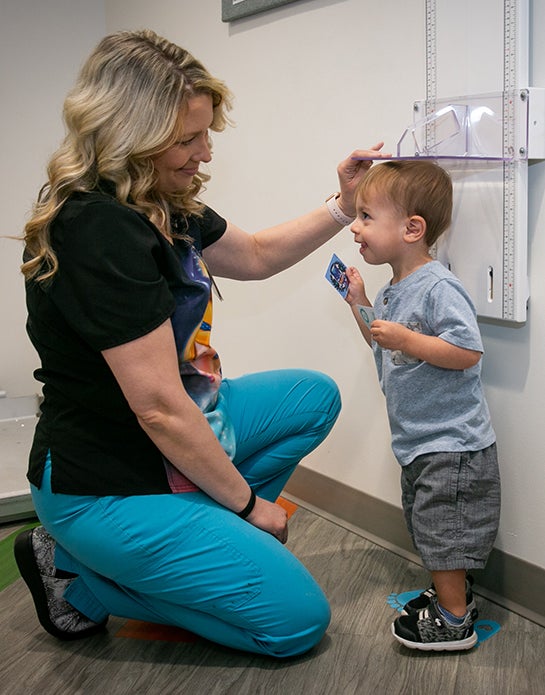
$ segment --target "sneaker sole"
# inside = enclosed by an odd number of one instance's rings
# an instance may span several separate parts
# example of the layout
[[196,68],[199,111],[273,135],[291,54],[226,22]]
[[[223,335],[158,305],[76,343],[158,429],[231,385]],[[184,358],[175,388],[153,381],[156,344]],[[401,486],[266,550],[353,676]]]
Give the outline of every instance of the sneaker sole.
[[105,623],[73,633],[60,630],[52,622],[49,615],[47,596],[35,558],[32,542],[32,528],[18,535],[14,543],[14,556],[21,575],[30,590],[40,624],[50,634],[63,641],[70,641],[93,635],[104,631]]
[[425,651],[459,651],[471,649],[478,642],[478,637],[475,631],[470,636],[463,640],[459,640],[450,642],[444,642],[424,643],[407,640],[399,636],[395,633],[394,624],[392,624],[391,629],[392,633],[396,640],[408,648]]

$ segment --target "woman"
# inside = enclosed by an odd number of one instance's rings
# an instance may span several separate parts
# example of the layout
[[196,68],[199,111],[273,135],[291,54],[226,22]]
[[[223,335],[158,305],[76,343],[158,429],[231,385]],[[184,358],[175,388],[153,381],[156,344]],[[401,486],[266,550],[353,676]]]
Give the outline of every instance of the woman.
[[[291,266],[333,236],[353,218],[353,192],[370,164],[350,158],[339,165],[340,194],[301,218],[249,235],[197,200],[207,176],[199,171],[200,164],[211,160],[209,130],[220,131],[226,126],[231,94],[188,53],[150,31],[119,32],[103,39],[89,58],[64,108],[68,136],[49,164],[48,179],[26,229],[23,271],[26,279],[29,335],[42,360],[35,377],[43,383],[44,402],[30,457],[29,476],[35,508],[43,527],[19,535],[14,549],[20,570],[31,591],[42,627],[61,639],[74,639],[102,630],[110,614],[180,626],[227,646],[282,657],[303,653],[319,642],[329,622],[329,606],[319,586],[287,549],[287,515],[275,501],[298,462],[325,438],[338,416],[340,400],[336,385],[326,375],[306,370],[284,370],[223,380],[218,354],[210,347],[212,274],[240,280],[260,280]],[[354,154],[377,156],[381,145]]]

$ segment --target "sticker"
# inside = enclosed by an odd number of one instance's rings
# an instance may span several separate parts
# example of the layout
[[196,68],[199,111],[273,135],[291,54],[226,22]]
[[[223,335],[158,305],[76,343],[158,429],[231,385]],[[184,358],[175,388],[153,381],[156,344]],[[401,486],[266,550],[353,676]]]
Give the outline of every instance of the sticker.
[[373,308],[369,306],[357,305],[356,306],[359,314],[366,326],[369,328],[371,324],[375,319],[375,314]]

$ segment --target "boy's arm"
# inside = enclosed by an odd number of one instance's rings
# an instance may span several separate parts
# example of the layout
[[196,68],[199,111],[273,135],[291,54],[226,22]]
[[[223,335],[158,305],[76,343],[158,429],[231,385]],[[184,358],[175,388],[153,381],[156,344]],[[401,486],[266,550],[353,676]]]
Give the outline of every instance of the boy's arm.
[[372,336],[369,328],[362,318],[357,308],[358,305],[367,306],[371,307],[372,304],[367,297],[363,280],[356,268],[352,267],[347,267],[346,272],[347,279],[349,280],[349,289],[345,301],[350,305],[353,315],[364,338],[370,347],[372,343]]
[[[362,318],[355,304],[351,306],[352,313],[364,338],[369,346],[371,347],[372,343],[372,336],[369,328]],[[369,304],[361,304],[364,306],[372,306]]]
[[411,330],[401,324],[387,321],[377,320],[371,324],[370,335],[382,348],[400,351],[437,367],[456,370],[468,369],[478,363],[481,357],[481,352],[458,347],[438,337],[425,335]]

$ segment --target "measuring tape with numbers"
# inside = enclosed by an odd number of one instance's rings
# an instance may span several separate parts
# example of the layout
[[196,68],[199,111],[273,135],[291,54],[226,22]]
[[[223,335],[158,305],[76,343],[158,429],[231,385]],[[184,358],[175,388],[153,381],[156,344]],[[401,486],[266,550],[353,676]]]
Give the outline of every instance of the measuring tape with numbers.
[[[426,0],[426,117],[432,116],[436,109],[437,86],[436,63],[436,9],[435,0]],[[435,126],[428,122],[426,126],[425,139],[428,153],[435,144]]]
[[505,160],[503,168],[503,319],[513,319],[515,312],[515,231],[517,198],[516,194],[515,131],[515,101],[518,97],[516,91],[519,86],[517,82],[518,78],[517,65],[518,41],[517,37],[518,23],[517,0],[504,0],[504,56],[502,129],[503,127],[503,154]]

